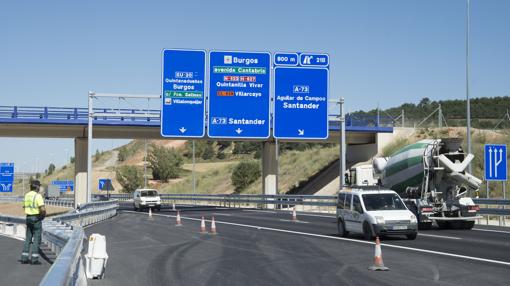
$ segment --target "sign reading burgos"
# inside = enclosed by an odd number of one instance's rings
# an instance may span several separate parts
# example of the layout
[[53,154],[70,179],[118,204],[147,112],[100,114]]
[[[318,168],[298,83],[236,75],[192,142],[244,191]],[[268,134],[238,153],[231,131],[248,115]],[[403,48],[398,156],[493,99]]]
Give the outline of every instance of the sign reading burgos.
[[266,52],[245,52],[213,51],[210,54],[209,113],[208,136],[212,138],[246,138],[265,139],[269,137],[270,131],[270,94],[271,54]]

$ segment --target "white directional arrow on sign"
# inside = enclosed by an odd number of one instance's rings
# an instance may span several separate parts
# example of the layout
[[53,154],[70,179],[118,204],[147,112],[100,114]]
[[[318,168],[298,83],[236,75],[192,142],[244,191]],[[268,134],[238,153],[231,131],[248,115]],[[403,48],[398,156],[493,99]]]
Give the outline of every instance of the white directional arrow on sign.
[[182,133],[186,132],[187,129],[183,127],[182,127],[178,130]]
[[303,136],[304,134],[304,129],[298,129],[298,135]]
[[241,134],[243,130],[239,128],[238,128],[235,130],[237,134]]

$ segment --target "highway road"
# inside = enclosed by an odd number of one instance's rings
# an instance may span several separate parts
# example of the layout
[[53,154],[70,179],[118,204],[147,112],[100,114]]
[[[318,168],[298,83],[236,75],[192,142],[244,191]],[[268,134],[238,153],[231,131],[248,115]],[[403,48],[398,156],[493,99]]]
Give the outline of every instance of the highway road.
[[23,246],[23,241],[9,237],[0,236],[0,251],[1,255],[0,264],[0,285],[38,285],[50,267],[50,264],[43,259],[40,259],[42,265],[25,265],[20,263],[20,257]]
[[[510,231],[497,228],[467,231],[455,230],[433,230],[421,232],[417,240],[413,241],[397,238],[383,239],[383,260],[391,270],[387,272],[373,272],[366,269],[373,263],[374,245],[358,237],[342,238],[336,235],[335,219],[330,215],[298,214],[299,222],[292,222],[290,213],[258,210],[209,209],[195,210],[187,209],[182,212],[183,226],[175,227],[175,213],[168,210],[155,214],[150,219],[146,213],[124,211],[114,218],[86,229],[87,234],[96,233],[106,234],[109,259],[105,279],[92,281],[91,285],[334,285],[481,285],[506,285],[510,279]],[[199,234],[200,216],[209,218],[214,215],[216,219],[218,234]]]

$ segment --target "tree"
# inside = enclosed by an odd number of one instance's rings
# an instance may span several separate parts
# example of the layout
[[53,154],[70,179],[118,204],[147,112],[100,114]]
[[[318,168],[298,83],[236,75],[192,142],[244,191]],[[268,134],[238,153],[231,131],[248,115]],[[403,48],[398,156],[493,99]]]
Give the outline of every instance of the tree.
[[75,157],[73,156],[70,157],[70,162],[71,164],[75,162]]
[[126,160],[128,156],[128,151],[126,146],[124,146],[120,148],[118,154],[118,161],[122,161],[121,162]]
[[211,141],[211,144],[207,144],[201,155],[202,159],[204,160],[208,160],[214,157],[215,154],[213,146]]
[[231,176],[231,180],[236,192],[240,192],[248,186],[257,180],[261,175],[260,164],[255,161],[251,161],[247,162],[240,162],[234,169]]
[[151,151],[148,157],[149,166],[152,170],[153,178],[157,180],[167,181],[172,178],[176,178],[179,176],[180,168],[183,163],[183,159],[180,153],[173,148],[166,148],[162,146],[151,145]]
[[256,151],[261,149],[261,144],[258,142],[236,142],[234,146],[233,153],[234,154],[248,154],[256,152]]
[[138,188],[142,186],[143,182],[143,172],[134,166],[122,166],[116,170],[116,178],[119,183],[122,187],[122,191],[128,193],[132,193]]
[[54,170],[55,172],[56,166],[52,163],[51,162],[47,170],[47,175],[49,175],[53,174]]

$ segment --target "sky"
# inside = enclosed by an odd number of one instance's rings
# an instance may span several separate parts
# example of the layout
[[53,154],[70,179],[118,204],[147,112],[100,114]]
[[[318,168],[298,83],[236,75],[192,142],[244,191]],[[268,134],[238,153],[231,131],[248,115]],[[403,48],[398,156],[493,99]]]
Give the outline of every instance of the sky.
[[[466,0],[334,0],[330,1],[278,0],[237,1],[233,0],[137,1],[90,0],[86,1],[0,1],[0,106],[36,106],[87,107],[87,92],[160,94],[161,88],[161,51],[165,48],[188,48],[192,49],[305,52],[324,52],[330,55],[330,98],[345,97],[347,111],[375,108],[379,104],[383,109],[409,102],[416,103],[425,96],[433,100],[465,98],[466,16]],[[471,97],[488,97],[510,95],[510,0],[471,0],[471,81]],[[45,170],[51,161],[61,166],[74,151],[73,139],[22,139],[0,137],[0,162],[14,162],[22,171]],[[137,101],[125,102],[103,100],[94,104],[107,107],[145,107],[146,103]],[[126,140],[94,140],[93,149],[105,150],[126,143]],[[151,107],[159,107],[159,102],[152,102]]]

